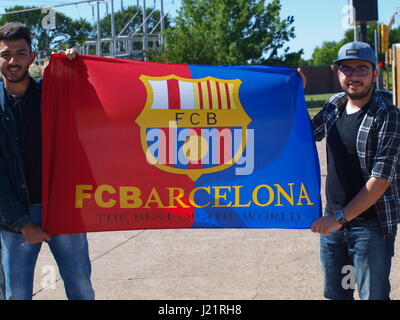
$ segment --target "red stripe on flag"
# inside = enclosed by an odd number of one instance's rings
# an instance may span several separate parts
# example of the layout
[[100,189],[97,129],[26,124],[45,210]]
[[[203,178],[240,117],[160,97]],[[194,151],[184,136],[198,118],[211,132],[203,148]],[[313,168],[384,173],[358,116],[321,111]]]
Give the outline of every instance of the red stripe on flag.
[[169,109],[180,109],[181,105],[180,104],[180,96],[179,83],[177,79],[170,79],[167,81],[168,89],[168,97]]
[[227,108],[230,109],[231,109],[230,95],[228,83],[225,83],[225,88],[227,100]]

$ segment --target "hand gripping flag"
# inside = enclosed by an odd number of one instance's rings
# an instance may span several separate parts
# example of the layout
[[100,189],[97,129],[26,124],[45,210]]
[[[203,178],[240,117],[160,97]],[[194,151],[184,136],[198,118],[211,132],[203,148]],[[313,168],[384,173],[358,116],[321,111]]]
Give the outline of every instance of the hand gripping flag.
[[203,66],[154,63],[80,55],[72,62],[59,55],[53,55],[44,75],[42,116],[43,122],[43,227],[52,234],[118,230],[185,228],[308,228],[321,212],[319,162],[305,105],[301,81],[295,70],[281,67],[259,66]]

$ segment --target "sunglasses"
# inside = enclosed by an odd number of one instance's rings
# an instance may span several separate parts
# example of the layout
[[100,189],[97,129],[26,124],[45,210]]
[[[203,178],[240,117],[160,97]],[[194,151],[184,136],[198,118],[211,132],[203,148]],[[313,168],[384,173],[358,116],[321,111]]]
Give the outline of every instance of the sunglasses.
[[352,77],[353,75],[353,74],[358,77],[366,77],[369,73],[370,68],[366,66],[360,66],[356,68],[353,68],[349,66],[341,66],[337,69],[348,78]]

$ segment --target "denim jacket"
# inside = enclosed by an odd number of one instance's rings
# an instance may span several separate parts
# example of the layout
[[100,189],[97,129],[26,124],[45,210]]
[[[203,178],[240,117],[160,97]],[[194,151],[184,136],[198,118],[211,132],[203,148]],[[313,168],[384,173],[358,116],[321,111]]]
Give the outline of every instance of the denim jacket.
[[[13,232],[18,232],[24,227],[32,222],[29,214],[30,210],[30,205],[22,154],[20,148],[17,138],[17,134],[13,114],[8,105],[4,92],[3,83],[0,81],[0,228]],[[41,95],[41,80],[35,80],[31,78],[31,85],[35,86],[35,93]]]

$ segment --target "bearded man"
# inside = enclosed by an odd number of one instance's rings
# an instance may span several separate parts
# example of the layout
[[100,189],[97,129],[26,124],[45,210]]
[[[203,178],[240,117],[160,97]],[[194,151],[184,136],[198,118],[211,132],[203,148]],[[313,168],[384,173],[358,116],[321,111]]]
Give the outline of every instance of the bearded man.
[[324,277],[324,296],[328,299],[353,299],[355,285],[357,285],[360,299],[388,299],[391,291],[389,278],[397,228],[400,218],[400,192],[399,188],[400,170],[399,162],[400,140],[400,111],[383,95],[373,89],[378,75],[376,55],[368,44],[360,42],[350,42],[341,47],[338,53],[338,58],[334,63],[343,92],[332,96],[326,103],[323,108],[312,120],[314,136],[318,142],[326,137],[327,163],[326,195],[327,203],[324,215],[313,223],[311,230],[321,234],[320,243],[320,256]]

